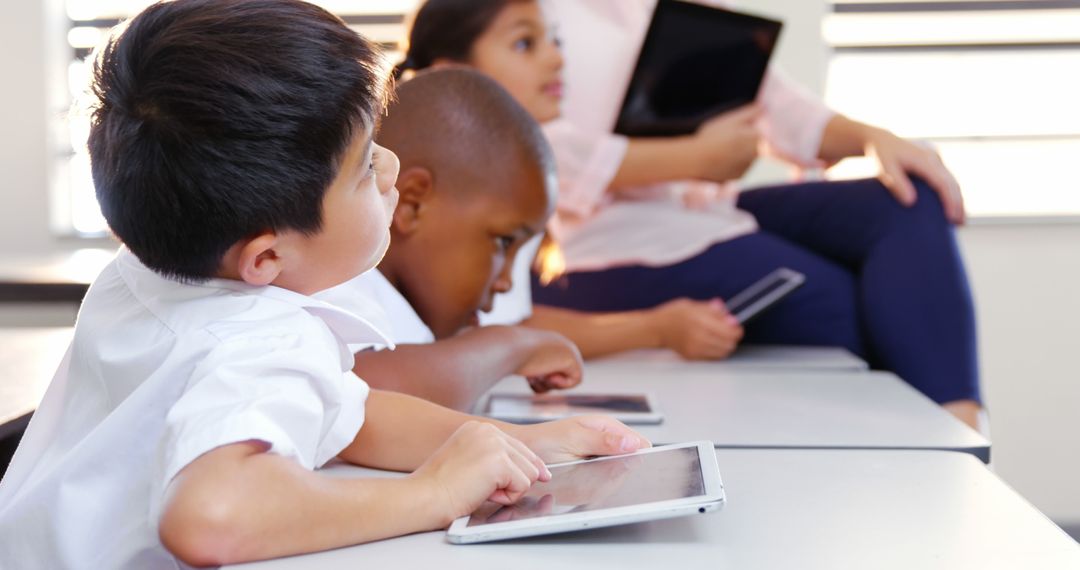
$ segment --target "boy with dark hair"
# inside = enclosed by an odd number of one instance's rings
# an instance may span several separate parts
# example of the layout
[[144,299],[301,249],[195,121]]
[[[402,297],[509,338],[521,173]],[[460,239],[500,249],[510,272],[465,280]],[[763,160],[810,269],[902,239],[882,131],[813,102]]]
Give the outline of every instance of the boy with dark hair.
[[[93,283],[80,312],[74,339],[0,486],[0,568],[148,568],[222,564],[312,551],[441,527],[487,500],[511,504],[536,480],[550,477],[542,462],[634,450],[648,443],[617,421],[595,417],[524,427],[480,421],[406,395],[371,390],[353,373],[348,344],[390,344],[370,323],[308,295],[348,280],[378,263],[388,244],[387,227],[396,202],[397,158],[371,140],[384,100],[377,50],[325,10],[294,0],[178,0],[147,7],[101,53],[95,68],[96,108],[89,142],[94,178],[104,214],[125,247]],[[373,467],[416,471],[404,479],[338,480],[312,472],[334,457]]]

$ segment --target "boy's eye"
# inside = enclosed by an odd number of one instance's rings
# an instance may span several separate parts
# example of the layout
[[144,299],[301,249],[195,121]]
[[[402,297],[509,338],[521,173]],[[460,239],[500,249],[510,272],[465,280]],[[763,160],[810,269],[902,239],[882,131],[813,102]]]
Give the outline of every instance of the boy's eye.
[[508,251],[513,245],[515,241],[515,238],[511,236],[496,236],[495,240],[499,250],[504,253]]

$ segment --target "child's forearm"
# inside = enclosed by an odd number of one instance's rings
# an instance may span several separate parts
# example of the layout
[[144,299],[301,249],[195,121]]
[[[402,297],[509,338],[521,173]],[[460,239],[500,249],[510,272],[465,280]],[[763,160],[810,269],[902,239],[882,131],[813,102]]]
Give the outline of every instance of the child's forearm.
[[458,410],[469,411],[480,397],[500,380],[518,371],[530,356],[533,346],[525,337],[525,332],[514,327],[490,326],[469,330],[450,338],[423,345],[400,345],[394,351],[369,351],[356,354],[354,371],[374,388],[405,393]]
[[444,527],[449,521],[431,483],[412,477],[393,479],[339,479],[323,476],[304,469],[288,458],[264,452],[265,444],[245,443],[222,447],[205,454],[182,470],[173,483],[159,529],[161,540],[168,549],[187,563],[196,566],[217,565],[304,553]]
[[868,138],[876,131],[881,131],[869,125],[855,121],[837,113],[826,125],[819,148],[818,157],[827,162],[832,163],[851,156],[860,156],[864,154]]
[[697,178],[701,175],[697,164],[698,156],[696,141],[691,136],[665,138],[636,138],[629,141],[626,154],[609,187],[613,192],[621,188],[642,186],[670,181]]
[[414,471],[464,423],[473,419],[496,425],[508,433],[513,433],[513,427],[501,422],[472,416],[405,394],[372,389],[365,407],[365,422],[354,441],[338,455],[350,463],[380,469],[402,471]]
[[563,334],[577,345],[584,358],[588,359],[626,350],[645,348],[653,348],[661,346],[661,336],[655,321],[655,311],[631,311],[608,313],[588,313],[534,304],[532,316],[522,323],[528,326],[554,331]]

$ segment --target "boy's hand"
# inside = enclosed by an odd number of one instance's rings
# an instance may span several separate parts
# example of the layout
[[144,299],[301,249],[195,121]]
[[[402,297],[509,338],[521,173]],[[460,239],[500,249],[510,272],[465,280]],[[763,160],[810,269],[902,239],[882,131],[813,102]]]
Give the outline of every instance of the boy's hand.
[[685,358],[690,360],[723,359],[730,355],[736,348],[743,335],[743,329],[736,319],[729,313],[721,300],[699,301],[683,298],[679,298],[665,303],[655,308],[651,313],[661,346],[675,351]]
[[446,525],[455,519],[472,513],[487,500],[504,505],[512,504],[524,495],[535,481],[548,481],[551,475],[541,459],[523,443],[490,424],[473,421],[465,423],[422,465],[409,477],[428,486],[435,494],[435,501],[440,504],[440,520]]
[[516,373],[526,378],[535,393],[544,393],[554,389],[568,389],[577,385],[582,381],[583,365],[582,357],[576,345],[564,336],[554,332],[524,327],[518,327],[528,335],[527,340],[533,347],[528,358]]
[[526,426],[511,426],[511,433],[522,441],[547,463],[559,463],[594,456],[616,455],[633,452],[643,448],[651,447],[651,442],[630,428],[611,417],[598,415],[572,417],[567,419]]

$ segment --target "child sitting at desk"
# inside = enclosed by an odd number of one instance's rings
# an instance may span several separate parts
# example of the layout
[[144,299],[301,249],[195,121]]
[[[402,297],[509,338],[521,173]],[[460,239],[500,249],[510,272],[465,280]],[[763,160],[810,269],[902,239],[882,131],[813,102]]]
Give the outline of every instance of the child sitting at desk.
[[[539,392],[576,385],[582,376],[576,347],[560,334],[531,326],[479,326],[480,314],[491,311],[495,296],[511,291],[513,261],[530,240],[542,232],[554,208],[557,182],[551,150],[535,120],[501,87],[486,75],[468,69],[442,69],[422,73],[400,85],[378,134],[379,143],[395,152],[403,164],[398,183],[400,198],[391,226],[392,244],[378,269],[320,294],[318,298],[385,323],[398,347],[393,351],[363,351],[356,354],[357,368],[373,386],[410,393],[452,407],[468,410],[497,380],[514,373],[529,377],[532,388]],[[583,348],[603,346],[600,352],[649,345],[647,340],[635,345],[635,331],[650,325],[642,315],[618,314],[594,316],[555,309],[578,327],[593,329]],[[693,336],[696,330],[682,318],[671,323],[687,329],[684,334]]]
[[523,244],[542,231],[554,208],[554,159],[538,125],[519,104],[493,80],[475,70],[449,69],[422,74],[400,85],[377,134],[379,144],[395,152],[402,164],[398,180],[399,200],[391,224],[391,246],[378,268],[316,296],[381,324],[397,347],[394,351],[365,350],[356,354],[356,368],[372,386],[413,394],[450,407],[467,410],[497,381],[513,373],[527,377],[535,391],[571,387],[581,380],[581,357],[574,344],[558,333],[519,326],[477,327],[480,312],[490,311],[494,296],[511,289],[510,267]]
[[[82,305],[73,341],[0,486],[0,568],[167,568],[223,564],[313,551],[442,527],[489,500],[509,504],[548,473],[542,462],[635,450],[648,443],[620,423],[600,416],[524,427],[481,421],[408,396],[372,390],[354,374],[347,344],[388,343],[369,323],[309,295],[345,281],[376,265],[387,247],[389,219],[396,203],[397,158],[371,140],[385,100],[377,49],[323,9],[295,0],[178,0],[148,7],[103,48],[94,69],[96,103],[89,140],[94,180],[104,215],[124,247],[92,285]],[[378,468],[417,471],[402,479],[338,480],[312,472],[334,457]]]

